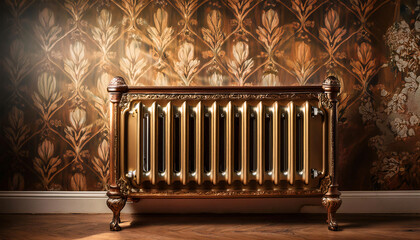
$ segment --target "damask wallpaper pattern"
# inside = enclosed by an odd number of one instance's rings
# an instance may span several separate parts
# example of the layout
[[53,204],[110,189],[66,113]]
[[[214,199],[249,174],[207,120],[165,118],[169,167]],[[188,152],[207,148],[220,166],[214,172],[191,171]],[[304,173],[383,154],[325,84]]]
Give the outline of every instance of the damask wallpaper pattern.
[[342,82],[339,122],[339,167],[341,189],[350,190],[395,189],[420,189],[420,77],[419,73],[420,3],[414,0],[276,0],[269,1],[255,0],[155,0],[5,0],[1,3],[1,69],[0,190],[105,190],[108,177],[108,115],[106,86],[113,76],[122,75],[130,85],[307,85],[320,84],[328,73],[337,76]]

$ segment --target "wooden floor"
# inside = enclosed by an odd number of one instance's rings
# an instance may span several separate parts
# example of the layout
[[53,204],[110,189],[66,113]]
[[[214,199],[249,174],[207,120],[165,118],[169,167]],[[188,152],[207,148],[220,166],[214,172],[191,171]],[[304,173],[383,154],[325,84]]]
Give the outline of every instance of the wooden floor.
[[109,226],[110,214],[61,214],[39,215],[17,215],[0,215],[0,239],[128,239],[132,240],[139,239],[266,239],[420,239],[420,215],[338,215],[341,225],[341,231],[335,232],[328,231],[324,219],[325,215],[310,214],[302,215],[298,214],[290,215],[220,215],[215,214],[207,215],[122,215],[122,224],[123,230],[119,232],[109,232]]

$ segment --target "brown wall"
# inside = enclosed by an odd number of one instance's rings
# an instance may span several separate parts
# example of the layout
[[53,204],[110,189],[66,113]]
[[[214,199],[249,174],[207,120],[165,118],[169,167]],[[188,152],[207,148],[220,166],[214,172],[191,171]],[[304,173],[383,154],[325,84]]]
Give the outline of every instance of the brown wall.
[[339,134],[339,171],[341,188],[345,190],[404,189],[420,189],[420,91],[419,50],[420,28],[419,11],[415,11],[417,1],[361,0],[294,0],[260,1],[256,0],[190,1],[161,0],[157,1],[135,0],[59,1],[4,0],[1,4],[1,57],[0,123],[0,190],[104,190],[108,175],[107,134],[107,100],[106,85],[113,75],[122,75],[130,84],[143,85],[291,85],[320,84],[328,73],[337,76],[342,82]]

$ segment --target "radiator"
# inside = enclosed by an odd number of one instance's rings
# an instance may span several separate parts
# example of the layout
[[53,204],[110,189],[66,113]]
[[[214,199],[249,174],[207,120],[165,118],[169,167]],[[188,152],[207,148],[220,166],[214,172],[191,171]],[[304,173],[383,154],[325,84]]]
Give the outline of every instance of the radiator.
[[328,211],[329,230],[338,230],[334,215],[341,203],[340,194],[335,180],[336,136],[336,111],[337,97],[340,87],[339,80],[329,76],[322,86],[276,87],[128,87],[121,77],[115,77],[107,88],[110,93],[110,181],[108,205],[114,212],[114,217],[111,223],[111,230],[119,230],[119,212],[124,207],[126,199],[155,198],[204,198],[273,197],[292,197],[319,196]]

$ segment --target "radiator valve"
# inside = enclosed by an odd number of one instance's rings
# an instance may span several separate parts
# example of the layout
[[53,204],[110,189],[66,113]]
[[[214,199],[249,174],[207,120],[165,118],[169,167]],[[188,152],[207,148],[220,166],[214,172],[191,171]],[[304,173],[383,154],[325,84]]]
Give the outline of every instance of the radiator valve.
[[316,107],[312,107],[312,109],[311,113],[312,117],[319,116],[317,115],[324,116],[324,114],[322,110]]
[[129,171],[126,175],[127,178],[134,178],[136,175],[136,170],[132,171]]
[[315,169],[311,169],[311,172],[312,178],[316,178],[322,174],[322,172]]

